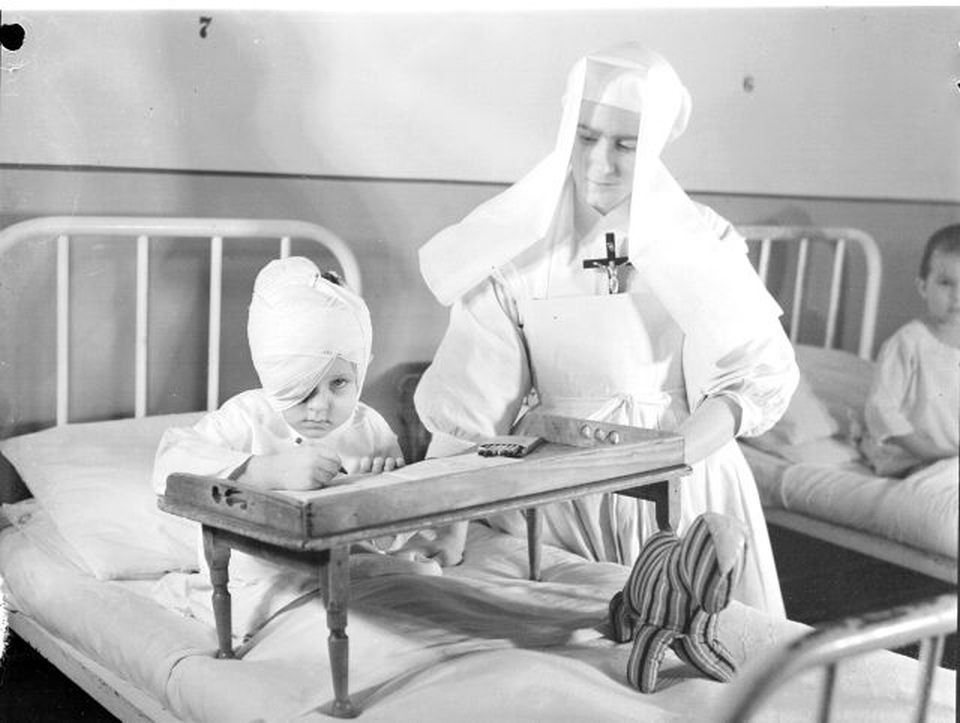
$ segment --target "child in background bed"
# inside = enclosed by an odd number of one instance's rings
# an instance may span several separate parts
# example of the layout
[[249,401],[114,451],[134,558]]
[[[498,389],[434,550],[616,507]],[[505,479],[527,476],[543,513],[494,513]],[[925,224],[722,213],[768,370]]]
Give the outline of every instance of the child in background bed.
[[919,292],[926,305],[926,317],[909,322],[892,335],[881,348],[865,410],[866,432],[861,449],[876,473],[885,476],[901,476],[929,463],[957,455],[960,447],[960,223],[938,230],[929,240],[922,256],[917,283]]
[[[344,474],[387,472],[405,464],[396,437],[379,413],[358,400],[371,355],[372,332],[368,308],[359,296],[322,274],[312,261],[302,257],[292,257],[268,263],[257,276],[249,309],[248,338],[253,362],[262,387],[237,394],[192,427],[169,428],[161,439],[155,460],[153,482],[156,493],[163,494],[169,473],[182,472],[226,478],[264,489],[310,490],[337,484]],[[291,590],[306,581],[262,559],[236,552],[232,553],[229,572],[235,608],[246,598],[255,609],[261,600],[290,598]],[[400,550],[412,535],[406,534],[360,545],[370,554],[356,561],[354,574],[393,572],[440,574],[440,565],[417,550]],[[207,570],[200,552],[201,573]],[[250,609],[251,622],[258,611]]]

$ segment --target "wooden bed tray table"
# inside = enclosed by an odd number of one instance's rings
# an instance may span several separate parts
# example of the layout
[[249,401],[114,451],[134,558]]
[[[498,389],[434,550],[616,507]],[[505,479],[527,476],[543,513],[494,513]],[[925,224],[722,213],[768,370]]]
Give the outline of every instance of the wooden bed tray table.
[[348,638],[346,632],[349,583],[349,550],[352,543],[387,535],[484,517],[494,513],[518,509],[526,512],[531,580],[539,579],[540,554],[538,506],[592,494],[613,492],[654,501],[660,529],[676,529],[679,516],[679,483],[689,469],[684,463],[683,440],[679,435],[638,428],[531,413],[525,420],[523,434],[540,436],[546,442],[521,459],[489,458],[473,453],[409,465],[393,473],[357,477],[357,481],[310,492],[263,491],[225,479],[184,474],[172,474],[158,503],[163,511],[200,522],[213,588],[212,598],[220,658],[233,658],[228,566],[232,548],[319,575],[329,630],[328,645],[335,698],[324,711],[338,717],[354,717],[358,712],[348,695]]

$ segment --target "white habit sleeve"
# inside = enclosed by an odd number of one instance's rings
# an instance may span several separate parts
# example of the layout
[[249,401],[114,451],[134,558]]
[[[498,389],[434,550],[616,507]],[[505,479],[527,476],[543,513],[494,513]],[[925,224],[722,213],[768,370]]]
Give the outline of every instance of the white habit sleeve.
[[[415,403],[420,418],[434,436],[429,455],[438,456],[487,437],[509,433],[531,384],[527,355],[521,333],[501,302],[502,286],[491,280],[486,280],[452,306],[449,325],[432,363],[422,378],[415,395]],[[449,436],[464,441],[459,446]]]

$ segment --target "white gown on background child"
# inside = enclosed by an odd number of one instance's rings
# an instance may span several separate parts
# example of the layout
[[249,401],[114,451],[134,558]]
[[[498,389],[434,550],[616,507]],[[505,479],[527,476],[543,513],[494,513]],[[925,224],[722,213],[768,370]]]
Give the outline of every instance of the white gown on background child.
[[942,457],[956,456],[960,447],[960,350],[939,340],[921,320],[912,320],[896,331],[882,346],[877,358],[876,369],[865,409],[867,436],[861,449],[879,475],[896,475],[920,466],[925,462],[898,445],[886,443],[889,438],[919,432],[924,432]]

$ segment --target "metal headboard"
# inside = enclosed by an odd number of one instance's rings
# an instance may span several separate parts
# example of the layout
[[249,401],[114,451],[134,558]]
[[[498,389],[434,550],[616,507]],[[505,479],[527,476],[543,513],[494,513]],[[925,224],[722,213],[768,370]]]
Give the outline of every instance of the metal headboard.
[[240,239],[275,239],[279,241],[279,258],[289,257],[292,239],[316,242],[330,252],[340,266],[346,283],[360,294],[361,277],[355,256],[342,239],[319,225],[300,221],[214,218],[175,218],[95,216],[85,217],[62,216],[37,218],[12,225],[0,231],[0,256],[16,244],[30,239],[57,238],[56,373],[56,424],[61,425],[69,421],[69,263],[70,238],[80,236],[112,236],[136,239],[136,270],[135,395],[134,416],[146,416],[147,400],[147,377],[149,245],[151,238],[179,238],[210,243],[210,264],[207,384],[207,408],[211,410],[218,407],[220,380],[220,326],[222,290],[223,243]]
[[876,241],[868,234],[857,229],[804,226],[745,225],[736,227],[749,243],[760,248],[756,264],[759,277],[769,289],[770,262],[773,244],[796,246],[796,265],[790,309],[789,336],[794,343],[798,342],[806,292],[808,264],[814,243],[831,246],[832,260],[827,314],[823,343],[824,347],[831,348],[835,346],[840,315],[845,266],[850,246],[858,249],[864,260],[866,277],[864,281],[862,317],[860,322],[857,354],[863,359],[872,359],[882,269],[880,253]]
[[825,676],[818,720],[824,723],[831,720],[837,683],[838,666],[843,660],[877,650],[893,649],[920,641],[918,693],[912,721],[926,721],[933,681],[943,649],[945,636],[957,631],[958,602],[956,593],[916,603],[845,620],[815,629],[793,642],[756,661],[737,678],[731,687],[724,709],[716,719],[725,723],[739,723],[749,720],[775,691],[803,672],[811,669],[824,668]]

